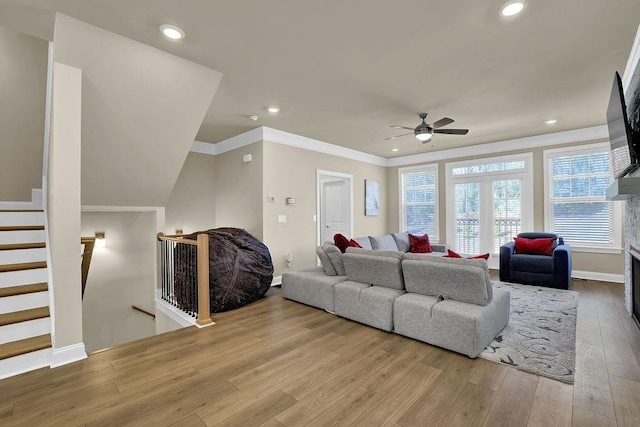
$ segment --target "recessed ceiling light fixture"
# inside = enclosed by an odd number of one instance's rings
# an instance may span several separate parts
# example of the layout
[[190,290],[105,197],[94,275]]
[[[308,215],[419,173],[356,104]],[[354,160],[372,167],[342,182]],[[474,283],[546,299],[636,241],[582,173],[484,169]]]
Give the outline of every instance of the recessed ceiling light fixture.
[[514,16],[522,12],[525,7],[525,2],[516,0],[517,1],[509,0],[502,7],[500,12],[501,16],[505,17],[509,17]]
[[550,125],[557,123],[559,121],[556,119],[549,119],[551,120],[547,120],[546,119],[545,124]]
[[159,28],[163,35],[173,40],[179,40],[185,37],[185,32],[180,28],[174,25],[168,24],[162,24]]
[[269,112],[272,113],[278,113],[280,110],[280,108],[276,106],[269,106],[268,109]]
[[394,152],[398,152],[400,150],[398,148],[394,148],[390,151]]

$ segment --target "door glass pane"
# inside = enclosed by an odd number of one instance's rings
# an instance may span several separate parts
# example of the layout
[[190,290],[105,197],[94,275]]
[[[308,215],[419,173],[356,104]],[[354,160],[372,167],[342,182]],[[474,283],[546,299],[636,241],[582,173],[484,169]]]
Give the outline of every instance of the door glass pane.
[[455,184],[456,210],[456,230],[457,250],[463,253],[470,253],[475,254],[479,253],[479,183]]
[[493,228],[494,239],[493,244],[493,254],[499,253],[499,248],[504,244],[513,240],[521,230],[521,180],[500,180],[498,181],[493,181],[493,211],[494,215]]

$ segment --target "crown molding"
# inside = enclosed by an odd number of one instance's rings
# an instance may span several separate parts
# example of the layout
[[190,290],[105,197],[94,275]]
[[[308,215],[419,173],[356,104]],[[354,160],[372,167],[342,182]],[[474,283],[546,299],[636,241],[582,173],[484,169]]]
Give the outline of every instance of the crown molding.
[[501,153],[533,148],[566,144],[578,142],[584,142],[608,138],[608,129],[606,125],[592,127],[521,138],[481,144],[407,156],[392,158],[386,158],[359,151],[269,127],[259,127],[215,144],[193,141],[191,152],[212,155],[217,155],[261,141],[267,141],[367,163],[379,166],[388,167],[405,166],[473,156]]
[[622,82],[625,93],[629,90],[629,86],[635,70],[640,62],[640,27],[639,25],[632,47],[624,72],[622,76]]
[[314,139],[268,127],[263,127],[264,131],[264,140],[290,146],[354,160],[381,166],[387,166],[388,159],[378,156]]
[[534,136],[488,143],[480,144],[473,146],[462,147],[445,150],[387,159],[387,167],[402,166],[421,163],[428,163],[443,160],[481,155],[501,153],[533,148],[595,140],[604,138],[608,138],[608,129],[606,125]]

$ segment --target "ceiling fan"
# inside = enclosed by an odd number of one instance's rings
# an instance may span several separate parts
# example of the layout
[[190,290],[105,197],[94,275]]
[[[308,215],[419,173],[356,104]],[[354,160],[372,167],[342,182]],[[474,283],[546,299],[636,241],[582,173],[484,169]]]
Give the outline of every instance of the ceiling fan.
[[389,126],[393,128],[412,130],[412,132],[400,135],[385,138],[385,140],[392,140],[407,135],[414,134],[416,138],[424,143],[428,142],[432,137],[434,133],[458,135],[466,135],[469,130],[467,129],[438,129],[454,122],[454,120],[450,118],[443,118],[431,124],[427,124],[425,121],[428,116],[428,113],[419,113],[419,117],[423,120],[416,128],[394,125]]

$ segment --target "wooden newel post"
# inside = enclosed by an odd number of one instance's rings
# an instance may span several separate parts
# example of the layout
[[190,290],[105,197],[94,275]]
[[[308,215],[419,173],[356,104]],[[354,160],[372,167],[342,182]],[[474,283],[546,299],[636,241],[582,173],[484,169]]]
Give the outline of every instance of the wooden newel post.
[[207,234],[202,233],[197,235],[197,258],[198,280],[198,316],[196,323],[200,326],[208,325],[213,323],[211,318],[210,311],[209,277],[209,239]]

